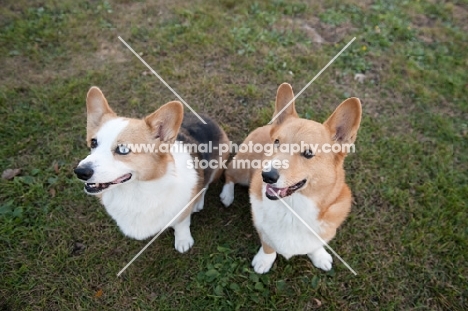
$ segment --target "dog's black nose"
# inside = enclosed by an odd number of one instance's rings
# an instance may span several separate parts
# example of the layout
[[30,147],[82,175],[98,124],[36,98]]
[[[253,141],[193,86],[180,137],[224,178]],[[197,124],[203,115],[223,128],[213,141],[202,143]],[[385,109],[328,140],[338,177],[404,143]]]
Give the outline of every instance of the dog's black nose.
[[276,183],[279,178],[279,172],[275,169],[273,168],[268,171],[262,171],[262,178],[265,183],[271,184]]
[[84,167],[78,167],[74,169],[74,173],[76,174],[78,178],[85,181],[92,177],[92,176],[94,172],[92,168],[86,166]]

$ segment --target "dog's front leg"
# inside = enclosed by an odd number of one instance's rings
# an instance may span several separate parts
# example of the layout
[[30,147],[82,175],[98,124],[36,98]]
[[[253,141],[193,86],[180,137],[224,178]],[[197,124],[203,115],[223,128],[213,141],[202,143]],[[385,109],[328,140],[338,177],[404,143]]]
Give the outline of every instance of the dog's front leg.
[[252,265],[256,273],[263,274],[269,272],[277,256],[277,255],[276,251],[264,242],[262,240],[262,246],[259,250],[257,254],[255,256],[252,262]]
[[175,240],[175,249],[181,253],[183,253],[187,251],[193,246],[194,242],[194,240],[191,234],[190,229],[190,213],[188,213],[188,215],[183,219],[173,226],[174,230]]
[[332,266],[333,260],[332,256],[326,251],[324,247],[320,247],[315,251],[311,253],[307,254],[313,263],[315,267],[319,268],[325,271],[327,271],[331,270]]

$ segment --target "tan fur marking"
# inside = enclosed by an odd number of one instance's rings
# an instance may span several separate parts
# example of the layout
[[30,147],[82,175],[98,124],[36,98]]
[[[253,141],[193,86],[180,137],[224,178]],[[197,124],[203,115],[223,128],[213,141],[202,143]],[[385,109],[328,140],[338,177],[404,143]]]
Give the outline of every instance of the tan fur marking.
[[128,125],[122,133],[118,137],[114,148],[116,148],[118,144],[127,144],[131,143],[137,145],[149,145],[154,144],[154,152],[144,152],[143,150],[140,152],[132,152],[126,155],[115,154],[114,156],[118,158],[118,160],[126,163],[134,169],[135,174],[139,174],[137,178],[144,181],[157,179],[162,177],[166,173],[169,163],[174,162],[174,160],[171,154],[159,152],[158,150],[161,143],[158,139],[154,139],[151,130],[148,126],[145,121],[134,119],[126,119],[129,121]]
[[172,101],[162,106],[157,110],[153,113],[145,118],[145,121],[150,128],[153,138],[159,138],[162,142],[174,143],[183,120],[183,106],[180,102],[176,101]]
[[249,189],[249,192],[250,194],[255,196],[257,200],[262,200],[262,185],[263,183],[261,174],[261,170],[259,169],[253,174]]
[[[256,229],[258,235],[260,239],[263,249],[263,251],[267,254],[271,254],[275,252],[275,250],[265,242],[263,241],[261,233]],[[251,210],[253,220],[255,216],[252,209]],[[254,222],[255,225],[255,221],[252,222]]]
[[[294,94],[291,85],[287,83],[282,83],[279,87],[277,91],[275,107],[274,117],[278,115],[279,116],[275,119],[274,124],[281,124],[285,120],[290,117],[298,117],[297,113],[295,109],[295,104],[294,100],[288,107],[287,104],[294,98]],[[282,113],[278,114],[286,105],[287,107]]]
[[[235,169],[232,160],[225,173],[226,178],[226,182],[231,182],[241,184],[246,186],[249,185],[253,175],[257,169],[253,168],[243,168],[239,165]],[[277,91],[274,116],[278,115],[279,112],[294,98],[294,94],[291,85],[287,83],[283,83],[279,87]],[[263,145],[272,143],[273,141],[270,132],[273,128],[273,125],[266,125],[255,130],[249,134],[243,143],[248,144],[249,142],[258,143]],[[238,152],[235,157],[238,164],[239,164],[243,161],[250,163],[254,160],[264,160],[270,158],[262,153],[258,154],[254,152]],[[275,120],[273,124],[278,125],[290,118],[299,118],[295,109],[295,102],[292,102]]]
[[276,251],[262,240],[261,242],[263,249],[264,253],[269,254],[271,254],[275,252]]
[[[213,182],[219,179],[223,173],[224,171],[224,170],[221,165],[216,169],[216,170],[214,173]],[[222,131],[222,137],[219,142],[220,145],[228,145],[229,143],[229,139],[224,131]],[[221,156],[222,161],[226,160],[228,159],[230,154],[229,151],[228,152],[224,152]],[[218,151],[219,149],[219,144],[218,146]]]
[[361,104],[359,98],[349,98],[344,101],[337,107],[332,115],[324,122],[324,126],[329,130],[332,135],[333,140],[337,142],[351,144],[355,141],[360,124],[362,111]]
[[[231,162],[229,163],[228,168],[225,173],[226,178],[226,182],[232,181],[234,183],[241,184],[246,186],[249,185],[251,179],[256,169],[251,167],[247,167],[243,168],[240,164],[244,161],[247,161],[244,163],[252,163],[253,160],[258,159],[262,160],[268,158],[262,153],[259,154],[254,152],[241,152],[239,151]],[[248,144],[249,142],[258,143],[263,145],[272,143],[270,135],[271,125],[267,125],[260,128],[258,128],[248,135],[248,137],[244,140],[243,144]],[[234,160],[236,163],[236,167],[234,167]]]
[[112,118],[116,118],[116,115],[110,107],[106,99],[101,91],[98,87],[92,86],[88,92],[86,100],[87,112],[87,129],[88,133],[97,131],[98,128],[106,121]]

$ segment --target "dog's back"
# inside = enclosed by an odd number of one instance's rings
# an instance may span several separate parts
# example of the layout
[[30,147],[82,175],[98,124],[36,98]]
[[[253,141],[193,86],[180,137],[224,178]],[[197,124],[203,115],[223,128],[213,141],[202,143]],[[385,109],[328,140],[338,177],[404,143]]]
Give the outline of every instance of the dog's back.
[[[199,161],[203,160],[207,163],[216,163],[220,164],[216,167],[208,165],[203,174],[204,178],[203,187],[208,186],[207,185],[220,177],[223,171],[222,162],[227,160],[229,156],[229,152],[223,152],[219,145],[228,145],[229,141],[226,134],[218,124],[206,115],[201,115],[202,119],[207,123],[205,124],[192,113],[186,113],[182,122],[182,124],[177,137],[177,140],[185,144],[189,144],[198,146],[197,150],[193,153],[193,157],[198,157]],[[201,146],[207,147],[203,149]]]

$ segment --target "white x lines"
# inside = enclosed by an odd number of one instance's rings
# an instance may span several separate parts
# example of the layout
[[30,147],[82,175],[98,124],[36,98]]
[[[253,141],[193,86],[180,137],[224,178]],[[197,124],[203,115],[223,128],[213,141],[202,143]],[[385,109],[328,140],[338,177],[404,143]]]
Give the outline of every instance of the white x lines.
[[191,107],[191,106],[187,104],[185,100],[167,83],[166,82],[156,71],[152,69],[140,55],[134,51],[130,45],[129,46],[125,40],[123,40],[119,35],[119,40],[140,60],[160,81],[182,102],[187,108],[199,118],[202,123],[207,124]]
[[[154,70],[153,70],[139,54],[135,52],[129,44],[119,36],[118,39],[142,62],[165,86],[193,113],[200,119],[202,123],[207,124],[185,101],[175,90],[171,88],[167,82]],[[355,36],[345,47],[328,62],[326,66],[321,69],[317,75],[312,78],[301,91],[297,93],[291,101],[275,116],[272,119],[268,124],[270,124],[298,97],[333,63],[352,43],[356,38]],[[160,235],[165,230],[184,212],[187,207],[191,205],[200,194],[207,189],[203,188],[169,223],[156,235],[153,238],[139,253],[135,255],[133,259],[116,275],[119,276],[149,247]],[[290,207],[283,199],[282,199],[279,198],[284,205],[324,244],[354,275],[358,275],[326,242]]]
[[303,88],[302,90],[298,92],[288,104],[280,110],[278,114],[274,116],[270,122],[267,124],[272,124],[272,123],[291,103],[295,101],[296,98],[298,97],[313,83],[328,67],[330,65],[349,47],[356,38],[355,36],[345,47],[328,62],[326,66],[322,68],[317,75],[310,80]]
[[154,242],[176,219],[198,198],[207,188],[203,188],[200,192],[196,194],[194,198],[188,203],[187,204],[167,225],[159,231],[159,233],[154,236],[151,240],[151,241],[146,244],[140,252],[136,254],[133,258],[117,275],[118,278],[136,259]]
[[316,238],[330,250],[354,275],[358,275],[357,274],[354,269],[352,269],[348,263],[343,260],[341,256],[340,256],[330,247],[326,241],[321,238],[319,234],[318,234],[292,209],[279,195],[279,193],[275,194],[279,200],[287,207],[292,214],[314,234]]
[[[316,76],[310,80],[302,90],[296,94],[285,107],[276,114],[268,124],[270,124],[298,97],[327,69],[352,43],[357,37],[353,37],[351,41],[337,54],[328,62],[326,66],[322,68]],[[281,198],[277,195],[280,200],[299,221],[307,227],[320,241],[322,243],[344,264],[354,275],[358,275],[357,274],[354,269],[351,268],[349,264],[348,264],[329,246],[327,242],[322,239],[298,214]]]

